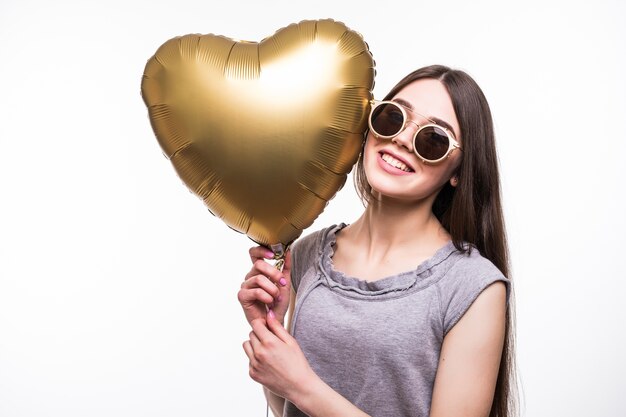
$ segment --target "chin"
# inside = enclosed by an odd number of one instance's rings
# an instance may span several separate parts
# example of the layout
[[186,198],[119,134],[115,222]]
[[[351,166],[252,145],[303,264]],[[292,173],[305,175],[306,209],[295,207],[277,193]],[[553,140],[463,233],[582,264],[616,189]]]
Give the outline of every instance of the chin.
[[400,187],[396,184],[384,183],[387,181],[378,181],[370,181],[369,183],[372,189],[372,193],[374,196],[388,198],[396,200],[408,201],[415,200],[415,196],[407,194],[406,188]]
[[398,201],[418,203],[428,199],[439,192],[441,188],[427,185],[428,184],[414,182],[410,184],[400,181],[396,178],[392,177],[386,177],[377,172],[372,175],[367,175],[368,182],[376,199],[386,198]]

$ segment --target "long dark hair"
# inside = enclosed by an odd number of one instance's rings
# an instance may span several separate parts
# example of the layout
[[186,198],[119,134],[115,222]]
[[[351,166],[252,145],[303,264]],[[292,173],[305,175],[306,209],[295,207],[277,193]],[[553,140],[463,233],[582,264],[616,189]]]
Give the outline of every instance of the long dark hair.
[[[449,233],[456,248],[464,252],[464,242],[471,243],[509,279],[509,256],[501,201],[500,182],[493,124],[490,108],[482,91],[473,79],[465,72],[438,65],[420,68],[409,74],[393,87],[383,100],[390,100],[407,85],[419,79],[437,79],[446,87],[459,123],[463,147],[463,155],[457,174],[459,182],[456,188],[448,182],[440,191],[433,204],[433,213]],[[505,339],[490,417],[509,417],[517,415],[518,397],[514,349],[515,342],[513,290],[511,292],[506,314]],[[365,175],[363,163],[363,153],[361,153],[354,175],[357,191],[365,205],[372,201],[372,190]]]

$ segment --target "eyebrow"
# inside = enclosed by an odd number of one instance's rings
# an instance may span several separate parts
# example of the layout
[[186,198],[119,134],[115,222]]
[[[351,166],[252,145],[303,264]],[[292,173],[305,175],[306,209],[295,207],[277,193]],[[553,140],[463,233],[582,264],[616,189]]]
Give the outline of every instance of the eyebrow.
[[457,134],[450,124],[443,120],[437,117],[431,116],[425,116],[420,114],[416,112],[412,104],[405,100],[400,98],[396,98],[391,101],[396,102],[406,108],[426,118],[430,121],[434,122],[439,125],[447,129],[452,132],[456,139]]

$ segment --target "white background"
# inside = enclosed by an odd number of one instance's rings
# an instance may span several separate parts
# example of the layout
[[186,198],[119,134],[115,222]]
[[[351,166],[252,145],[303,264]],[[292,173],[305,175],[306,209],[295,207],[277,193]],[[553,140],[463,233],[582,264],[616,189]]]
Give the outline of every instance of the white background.
[[[626,206],[623,195],[626,108],[625,5],[619,1],[458,1],[304,2],[288,1],[110,1],[105,2],[1,0],[0,9],[0,416],[205,416],[210,415],[265,416],[265,405],[259,386],[247,377],[248,363],[240,345],[249,332],[235,295],[248,266],[247,249],[253,242],[224,226],[185,188],[156,144],[140,94],[140,82],[146,60],[169,38],[189,33],[211,33],[257,41],[286,25],[305,19],[334,18],[363,34],[377,63],[375,96],[380,97],[401,77],[417,67],[439,62],[468,71],[484,89],[492,107],[498,136],[506,215],[517,296],[518,357],[526,416],[624,416],[625,362],[624,242]],[[308,232],[339,221],[352,222],[362,209],[350,181]]]

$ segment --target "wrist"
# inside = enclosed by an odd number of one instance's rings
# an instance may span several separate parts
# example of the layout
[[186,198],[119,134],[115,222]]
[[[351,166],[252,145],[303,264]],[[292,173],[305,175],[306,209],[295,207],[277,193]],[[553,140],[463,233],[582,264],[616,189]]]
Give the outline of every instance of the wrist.
[[309,380],[303,380],[300,391],[296,392],[290,400],[298,409],[308,416],[313,417],[338,417],[371,417],[350,402],[323,381],[311,370],[311,375]]
[[295,390],[290,400],[295,406],[307,415],[312,415],[316,408],[315,405],[325,395],[325,391],[330,388],[324,381],[322,381],[311,369],[309,373],[301,382],[299,389]]

